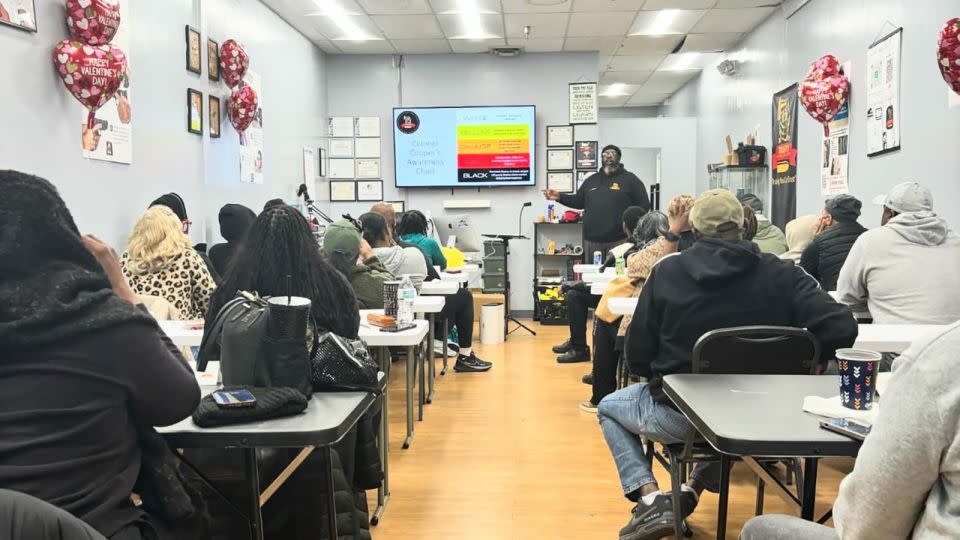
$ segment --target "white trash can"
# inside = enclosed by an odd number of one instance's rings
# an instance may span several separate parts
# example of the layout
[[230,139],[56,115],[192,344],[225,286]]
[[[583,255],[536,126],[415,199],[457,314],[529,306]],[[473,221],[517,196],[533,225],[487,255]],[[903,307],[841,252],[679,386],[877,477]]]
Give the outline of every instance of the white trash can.
[[505,309],[503,303],[489,303],[481,306],[480,323],[480,343],[484,345],[504,343],[505,338],[504,331]]

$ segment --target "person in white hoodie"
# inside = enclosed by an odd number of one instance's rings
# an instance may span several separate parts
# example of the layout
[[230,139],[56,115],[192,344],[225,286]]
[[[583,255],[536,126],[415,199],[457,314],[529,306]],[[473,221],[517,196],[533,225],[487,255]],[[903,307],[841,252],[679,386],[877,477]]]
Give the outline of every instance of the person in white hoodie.
[[951,231],[946,221],[933,212],[933,200],[930,190],[914,181],[896,185],[886,196],[874,201],[883,204],[882,227],[864,232],[853,245],[839,275],[837,287],[838,300],[856,310],[867,306],[875,324],[950,324],[960,319],[960,236]]
[[741,531],[740,540],[901,540],[905,539],[944,540],[960,538],[960,444],[960,386],[955,383],[960,351],[960,324],[955,324],[934,338],[914,344],[897,360],[876,421],[859,452],[854,469],[841,483],[833,514],[835,529],[790,516],[770,515],[753,518]]

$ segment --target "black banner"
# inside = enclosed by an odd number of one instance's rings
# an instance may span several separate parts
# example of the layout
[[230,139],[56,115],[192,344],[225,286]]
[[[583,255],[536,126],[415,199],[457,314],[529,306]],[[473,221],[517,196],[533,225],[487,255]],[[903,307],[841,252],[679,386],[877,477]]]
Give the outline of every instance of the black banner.
[[773,143],[771,164],[772,178],[772,191],[770,215],[771,222],[783,230],[788,222],[796,217],[797,148],[797,126],[798,106],[797,83],[773,95],[772,109],[772,139]]

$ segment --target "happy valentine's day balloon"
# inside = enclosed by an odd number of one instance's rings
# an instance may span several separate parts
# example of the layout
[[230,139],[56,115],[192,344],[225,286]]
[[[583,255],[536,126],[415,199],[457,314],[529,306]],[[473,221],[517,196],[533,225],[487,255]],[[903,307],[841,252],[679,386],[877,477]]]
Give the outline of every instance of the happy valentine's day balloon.
[[944,79],[954,92],[960,93],[960,18],[953,18],[944,25],[939,34],[938,43],[938,65]]
[[90,111],[88,117],[88,127],[93,128],[94,113],[116,93],[121,83],[126,67],[126,55],[120,48],[109,45],[92,46],[73,40],[63,40],[55,48],[53,56],[55,68],[63,83],[76,99]]
[[812,117],[824,126],[825,135],[829,135],[829,123],[835,116],[847,99],[850,88],[849,81],[833,55],[827,55],[817,60],[811,67],[807,78],[798,84],[798,97],[802,105]]
[[241,82],[246,73],[249,63],[249,57],[243,47],[236,40],[228,39],[222,45],[220,51],[220,64],[222,76],[228,87],[233,88]]
[[251,86],[243,84],[232,91],[228,104],[228,116],[229,120],[238,133],[245,131],[252,122],[255,116],[258,105],[258,96]]
[[66,0],[65,6],[66,22],[69,30],[74,39],[89,45],[101,45],[110,43],[116,33],[120,23],[119,0]]

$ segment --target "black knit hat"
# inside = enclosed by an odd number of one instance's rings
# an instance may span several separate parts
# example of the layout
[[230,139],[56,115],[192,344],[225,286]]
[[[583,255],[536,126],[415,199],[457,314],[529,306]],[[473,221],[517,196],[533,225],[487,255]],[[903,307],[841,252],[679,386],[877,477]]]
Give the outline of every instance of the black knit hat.
[[616,152],[618,160],[622,158],[622,153],[621,149],[617,146],[612,144],[608,144],[610,145],[605,146],[602,151],[601,153],[607,151],[608,149]]
[[171,209],[178,217],[182,221],[188,221],[188,216],[183,199],[178,194],[171,192],[161,196],[152,202],[148,207],[161,206],[165,206]]
[[825,204],[825,208],[830,215],[836,220],[842,222],[856,222],[861,214],[862,202],[855,197],[848,194],[840,194],[826,200]]

